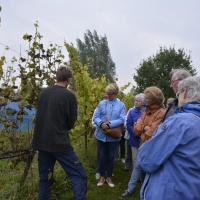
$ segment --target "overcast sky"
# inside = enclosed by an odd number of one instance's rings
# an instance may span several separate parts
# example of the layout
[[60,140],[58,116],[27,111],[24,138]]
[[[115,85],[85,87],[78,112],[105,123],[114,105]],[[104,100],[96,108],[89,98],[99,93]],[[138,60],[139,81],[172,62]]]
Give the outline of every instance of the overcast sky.
[[[130,82],[135,85],[133,78],[135,72],[135,68],[139,66],[140,62],[156,53],[161,45],[168,48],[173,45],[175,49],[184,48],[187,54],[191,55],[194,66],[200,76],[200,0],[144,0],[142,1],[136,0],[46,0],[0,0],[0,5],[3,9],[0,13],[1,18],[0,37],[0,43],[8,46],[18,52],[20,51],[20,44],[22,54],[28,48],[28,44],[22,38],[25,33],[31,34],[35,33],[34,22],[39,21],[39,32],[44,36],[43,43],[47,44],[51,41],[59,45],[63,45],[64,39],[69,43],[76,45],[76,38],[83,40],[83,36],[86,30],[97,31],[98,35],[107,35],[108,43],[111,52],[112,58],[116,65],[116,69],[119,81],[117,82],[120,87]],[[3,54],[5,47],[0,44],[0,56]],[[18,58],[19,55],[14,52],[10,53]]]

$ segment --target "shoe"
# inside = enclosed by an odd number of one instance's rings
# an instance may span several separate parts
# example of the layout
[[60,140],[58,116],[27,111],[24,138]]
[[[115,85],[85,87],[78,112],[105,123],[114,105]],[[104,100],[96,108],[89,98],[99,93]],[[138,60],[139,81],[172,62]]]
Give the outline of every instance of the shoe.
[[121,160],[122,163],[125,163],[125,159],[123,157]]
[[98,181],[97,186],[102,186],[104,184],[105,180],[103,182],[99,182]]
[[100,179],[100,175],[101,174],[97,173],[96,172],[95,177],[98,181]]
[[131,169],[125,167],[124,170],[125,171],[127,172],[131,170]]
[[109,187],[114,187],[114,184],[113,183],[109,183],[106,178],[106,181]]
[[121,194],[119,198],[121,199],[125,199],[124,198],[132,196],[132,193],[128,192],[128,190],[125,190],[125,193]]

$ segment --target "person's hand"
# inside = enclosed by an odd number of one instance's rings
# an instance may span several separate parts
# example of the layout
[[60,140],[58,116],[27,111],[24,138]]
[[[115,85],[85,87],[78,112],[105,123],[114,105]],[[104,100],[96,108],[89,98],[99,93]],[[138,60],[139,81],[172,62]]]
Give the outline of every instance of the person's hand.
[[150,129],[150,126],[145,126],[144,129],[146,131]]
[[101,128],[104,130],[110,129],[109,128],[109,127],[105,122],[101,124]]
[[143,122],[140,117],[137,121],[137,123],[142,124]]

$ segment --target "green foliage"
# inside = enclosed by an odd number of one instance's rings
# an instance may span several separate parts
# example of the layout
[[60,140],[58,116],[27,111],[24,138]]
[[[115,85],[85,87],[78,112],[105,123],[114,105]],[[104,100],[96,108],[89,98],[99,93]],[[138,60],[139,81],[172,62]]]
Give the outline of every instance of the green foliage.
[[192,63],[190,55],[186,55],[184,49],[178,49],[178,51],[177,52],[173,46],[168,49],[164,47],[160,47],[159,51],[154,57],[154,55],[141,62],[139,67],[136,70],[136,74],[134,74],[134,79],[137,84],[136,91],[136,93],[140,93],[144,91],[145,89],[146,88],[152,86],[156,86],[160,88],[163,92],[165,97],[165,99],[167,99],[174,96],[173,90],[170,87],[170,73],[172,69],[181,68],[183,68],[189,70],[192,75],[196,75],[196,70],[192,67]]
[[[15,152],[25,148],[29,148],[32,134],[32,130],[27,133],[29,139],[25,140],[24,134],[18,128],[17,124],[23,122],[23,116],[27,114],[24,108],[37,107],[37,101],[38,95],[44,86],[48,86],[54,84],[55,80],[55,74],[58,67],[62,64],[67,63],[64,60],[65,56],[62,54],[61,47],[57,45],[50,43],[48,48],[44,48],[44,46],[41,42],[42,37],[37,30],[38,25],[37,21],[34,26],[36,27],[35,35],[25,34],[22,39],[26,40],[29,44],[29,48],[26,52],[27,56],[20,57],[19,62],[14,56],[11,60],[11,66],[7,65],[6,58],[3,54],[0,60],[0,80],[2,84],[0,91],[0,110],[1,114],[0,121],[3,125],[3,128],[0,132],[0,136],[5,139],[1,145],[1,149],[0,150],[3,154],[9,151]],[[9,102],[18,102],[19,112],[11,108],[5,108]],[[18,66],[18,70],[16,70],[16,63]],[[6,51],[10,49],[7,46]],[[32,119],[33,124],[34,123],[35,119]]]
[[[69,62],[64,61],[65,56],[62,52],[62,47],[55,44],[50,43],[46,49],[41,41],[43,37],[38,31],[38,21],[34,25],[36,29],[35,35],[31,35],[27,33],[22,38],[29,43],[29,48],[26,52],[28,56],[21,56],[18,61],[14,56],[11,61],[12,65],[8,66],[6,61],[6,57],[2,55],[0,62],[0,77],[3,84],[0,89],[1,95],[0,103],[3,111],[8,102],[18,102],[20,111],[16,114],[16,111],[8,108],[5,113],[9,114],[13,113],[13,117],[17,115],[16,120],[23,122],[24,108],[32,106],[36,108],[38,95],[42,88],[54,84],[56,71],[61,64],[70,65],[74,72],[74,77],[70,86],[77,97],[79,109],[79,116],[75,128],[71,131],[72,135],[72,138],[77,138],[81,135],[85,135],[85,149],[87,149],[88,135],[92,134],[94,130],[91,123],[92,114],[102,97],[102,93],[104,93],[105,88],[108,84],[105,75],[92,79],[89,74],[89,70],[90,66],[83,65],[80,61],[77,50],[72,46],[66,43],[64,45],[68,52],[70,61]],[[9,122],[9,118],[5,116],[0,118],[0,121],[4,124],[5,132],[7,136],[11,133],[16,132],[16,124]],[[96,41],[102,41],[102,50],[109,47],[103,47],[107,45],[107,37],[98,38],[97,32],[94,35]],[[11,150],[16,150],[20,147],[18,144],[14,144],[16,140],[10,140],[13,144],[8,146],[16,146]],[[109,49],[106,50],[107,54],[109,54]],[[16,70],[16,63],[19,70]],[[92,57],[89,61],[93,61]],[[36,119],[32,119],[33,123]],[[7,47],[6,51],[10,49]]]
[[0,80],[2,78],[3,74],[3,66],[5,62],[5,56],[1,56],[0,61]]
[[133,97],[133,90],[132,90],[127,94],[124,93],[124,92],[130,85],[130,81],[129,83],[121,87],[118,95],[118,98],[125,104],[127,112],[130,108],[134,107],[133,106],[133,101],[132,103]]
[[[83,136],[77,141],[72,141],[75,150],[82,164],[85,168],[88,176],[87,183],[88,188],[87,195],[87,200],[98,200],[117,199],[124,191],[127,187],[128,182],[131,176],[131,171],[127,172],[123,171],[124,167],[124,163],[118,161],[117,166],[113,171],[114,175],[112,179],[116,187],[110,188],[106,183],[101,187],[96,186],[98,180],[95,179],[96,157],[96,141],[94,137],[88,137],[88,153],[86,156],[84,149],[83,141],[85,140]],[[20,163],[13,169],[11,159],[0,160],[0,199],[3,200],[9,199],[16,200],[38,200],[38,185],[39,179],[38,172],[37,155],[35,155],[31,168],[24,185],[21,187],[19,187],[19,183],[21,179],[21,176],[25,167],[25,163]],[[70,180],[66,175],[64,171],[56,161],[53,177],[55,181],[52,187],[52,192],[51,199],[58,200],[64,200],[73,199],[72,185]],[[135,200],[139,200],[139,192],[141,185],[139,181],[131,199]]]
[[133,99],[134,97],[133,92],[130,91],[130,92],[126,94],[122,100],[125,104],[126,106],[127,111],[131,108],[133,107]]
[[85,146],[87,151],[87,136],[88,134],[92,134],[94,130],[91,123],[91,119],[94,111],[96,107],[100,101],[102,97],[102,93],[104,93],[105,88],[108,84],[104,75],[103,77],[94,79],[90,78],[88,71],[88,67],[83,65],[80,61],[77,50],[72,46],[68,45],[70,44],[65,43],[65,47],[66,47],[69,53],[70,62],[70,66],[73,70],[74,74],[74,91],[76,94],[78,102],[79,109],[79,113],[78,120],[77,120],[75,128],[71,131],[75,138],[77,133],[84,134],[85,136]]
[[107,38],[106,36],[98,36],[97,32],[94,29],[93,35],[88,29],[84,35],[84,42],[79,39],[77,39],[77,44],[78,52],[80,59],[83,64],[84,65],[88,65],[88,71],[90,75],[91,78],[99,78],[103,76],[105,73],[106,79],[107,79],[111,82],[115,82],[115,77],[116,73],[115,64],[112,59],[108,45]]

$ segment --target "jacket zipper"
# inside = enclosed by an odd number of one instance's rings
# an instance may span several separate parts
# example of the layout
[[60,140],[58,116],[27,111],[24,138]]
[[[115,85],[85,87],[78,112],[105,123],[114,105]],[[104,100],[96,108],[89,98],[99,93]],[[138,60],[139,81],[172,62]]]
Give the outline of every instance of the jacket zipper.
[[142,192],[142,200],[145,200],[145,195],[148,184],[152,174],[150,174],[146,183]]

